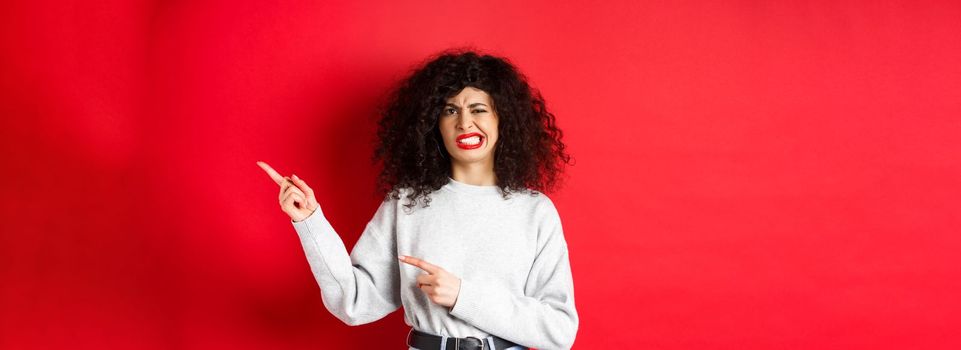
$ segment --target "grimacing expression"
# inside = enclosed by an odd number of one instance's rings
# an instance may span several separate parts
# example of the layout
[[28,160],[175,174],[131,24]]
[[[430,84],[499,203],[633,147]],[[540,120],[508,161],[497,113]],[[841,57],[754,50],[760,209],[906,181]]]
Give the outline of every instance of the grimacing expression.
[[447,151],[451,156],[451,162],[463,164],[489,161],[493,164],[494,149],[498,136],[498,117],[494,111],[491,97],[484,91],[468,86],[452,97],[447,100],[438,121],[438,125]]

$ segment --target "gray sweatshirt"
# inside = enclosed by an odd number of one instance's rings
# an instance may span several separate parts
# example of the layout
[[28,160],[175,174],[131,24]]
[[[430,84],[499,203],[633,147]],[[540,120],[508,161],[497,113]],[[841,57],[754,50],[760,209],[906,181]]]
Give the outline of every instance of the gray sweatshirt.
[[[476,186],[450,179],[449,183],[431,194],[430,207],[424,208],[420,202],[408,213],[402,205],[407,203],[406,189],[399,200],[390,199],[379,206],[349,255],[342,241],[319,208],[302,221],[292,223],[300,239],[312,272],[320,288],[323,304],[337,318],[351,326],[375,321],[403,306],[407,324],[417,330],[438,335],[485,338],[489,335],[495,335],[527,347],[542,349],[566,349],[572,346],[578,326],[567,247],[558,213],[553,203],[545,194],[513,193],[509,199],[503,199],[496,186]],[[417,257],[440,267],[461,279],[460,291],[453,308],[433,304],[417,286],[416,278],[423,270],[398,261],[398,254]]]

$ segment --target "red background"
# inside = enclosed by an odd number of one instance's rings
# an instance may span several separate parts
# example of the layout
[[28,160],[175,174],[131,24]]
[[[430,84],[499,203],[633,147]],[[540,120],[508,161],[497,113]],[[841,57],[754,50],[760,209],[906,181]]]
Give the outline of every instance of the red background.
[[22,1],[0,5],[0,141],[3,165],[0,258],[0,348],[103,347],[148,348],[363,348],[402,343],[407,331],[399,311],[374,324],[348,328],[325,310],[289,218],[278,209],[276,187],[254,163],[263,159],[285,174],[295,172],[312,185],[333,224],[351,247],[379,202],[371,193],[375,171],[369,161],[375,109],[390,85],[426,56],[448,47],[469,45],[512,58],[547,98],[576,160],[564,189],[551,195],[559,209],[570,248],[581,325],[574,348],[961,348],[961,293],[961,214],[961,3],[954,1],[677,2],[600,1],[589,4],[508,1],[411,3],[212,1]]

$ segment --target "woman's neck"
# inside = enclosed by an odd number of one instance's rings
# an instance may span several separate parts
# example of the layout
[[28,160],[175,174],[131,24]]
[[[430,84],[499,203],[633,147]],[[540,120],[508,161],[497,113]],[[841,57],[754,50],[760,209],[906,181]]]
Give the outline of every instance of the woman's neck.
[[493,164],[475,163],[470,163],[466,164],[452,164],[452,178],[456,181],[472,185],[483,186],[487,186],[496,185],[496,176],[493,170]]

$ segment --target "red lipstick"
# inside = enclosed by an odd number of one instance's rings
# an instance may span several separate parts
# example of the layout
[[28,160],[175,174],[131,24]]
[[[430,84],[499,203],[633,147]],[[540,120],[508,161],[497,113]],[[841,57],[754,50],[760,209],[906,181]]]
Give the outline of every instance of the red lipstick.
[[[478,148],[482,146],[484,141],[484,137],[480,134],[476,132],[461,135],[456,138],[456,143],[459,148],[466,150],[474,149]],[[460,142],[463,140],[468,138],[475,137],[475,136],[479,138],[477,144],[467,144]]]

